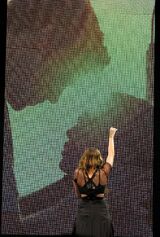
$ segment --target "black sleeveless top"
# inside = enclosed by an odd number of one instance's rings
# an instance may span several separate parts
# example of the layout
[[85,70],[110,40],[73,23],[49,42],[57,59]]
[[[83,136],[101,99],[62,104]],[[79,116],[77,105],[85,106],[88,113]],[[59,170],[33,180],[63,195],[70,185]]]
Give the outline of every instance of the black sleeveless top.
[[[87,182],[84,174],[83,172],[85,183],[83,186],[80,186],[77,182],[77,178],[73,180],[76,182],[78,189],[80,193],[80,194],[84,194],[88,195],[82,198],[85,199],[103,199],[103,197],[98,197],[95,195],[100,194],[101,194],[105,192],[105,189],[106,185],[104,185],[100,184],[100,169],[96,169],[91,178],[89,177],[87,171],[86,174],[88,179]],[[93,181],[93,179],[98,171],[99,171],[99,183],[97,186]]]

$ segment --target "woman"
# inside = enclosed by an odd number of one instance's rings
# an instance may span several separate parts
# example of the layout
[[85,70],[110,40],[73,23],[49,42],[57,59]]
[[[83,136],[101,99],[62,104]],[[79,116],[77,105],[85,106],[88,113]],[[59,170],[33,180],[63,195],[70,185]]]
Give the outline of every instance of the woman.
[[114,157],[115,153],[114,146],[114,137],[117,130],[116,128],[111,127],[109,132],[109,136],[108,155],[104,163],[104,161],[99,150],[95,148],[88,148],[84,153],[80,159],[79,163],[79,167],[75,170],[74,174],[74,178],[73,182],[76,194],[81,200],[78,210],[77,216],[72,234],[76,236],[105,237],[113,237],[114,233],[111,218],[109,212],[108,204],[104,200],[105,195],[106,191],[106,186],[108,182],[108,178],[111,170],[113,166]]

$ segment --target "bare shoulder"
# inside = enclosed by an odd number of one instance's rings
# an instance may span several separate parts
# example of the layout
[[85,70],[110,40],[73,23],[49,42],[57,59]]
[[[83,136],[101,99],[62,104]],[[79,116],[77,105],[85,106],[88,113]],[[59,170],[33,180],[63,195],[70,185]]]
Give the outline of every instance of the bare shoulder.
[[112,169],[112,166],[109,162],[105,162],[103,166],[104,167],[108,167]]
[[76,168],[74,171],[74,175],[75,179],[81,172],[81,169],[80,168]]
[[80,172],[80,168],[76,168],[74,171],[75,175],[76,174]]
[[109,175],[112,169],[112,165],[110,164],[111,163],[105,162],[102,167],[101,169],[105,172],[107,176]]

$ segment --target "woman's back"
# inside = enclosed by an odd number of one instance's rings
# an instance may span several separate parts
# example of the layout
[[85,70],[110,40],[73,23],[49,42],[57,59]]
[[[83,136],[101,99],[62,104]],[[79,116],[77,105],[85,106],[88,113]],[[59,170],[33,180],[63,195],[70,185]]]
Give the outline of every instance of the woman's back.
[[[110,164],[106,162],[100,169],[98,169],[94,177],[93,178],[94,183],[97,185],[99,184],[99,180],[100,180],[100,184],[105,185],[107,185],[108,181],[108,179],[110,172],[112,168]],[[88,176],[90,179],[96,170],[96,169],[91,170],[87,172],[88,171],[79,168],[75,170],[75,174],[74,179],[76,179],[79,186],[83,186],[85,183],[85,179],[88,180]]]
[[89,196],[88,197],[88,199],[91,199],[97,197],[104,197],[105,192],[106,190],[106,186],[108,182],[108,177],[111,170],[111,166],[109,163],[105,163],[101,168],[93,169],[92,169],[87,172],[86,170],[79,168],[80,169],[76,169],[75,174],[74,181],[76,182],[78,189],[80,198]]

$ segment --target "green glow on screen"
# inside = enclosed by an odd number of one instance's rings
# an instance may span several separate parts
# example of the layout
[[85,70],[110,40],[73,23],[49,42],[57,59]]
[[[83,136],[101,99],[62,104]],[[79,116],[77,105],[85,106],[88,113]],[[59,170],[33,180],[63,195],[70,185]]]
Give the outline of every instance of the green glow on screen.
[[123,5],[118,1],[108,1],[102,1],[92,0],[92,5],[97,16],[101,30],[104,34],[104,42],[112,61],[103,69],[100,69],[95,72],[81,73],[79,72],[73,76],[73,83],[64,89],[57,103],[53,104],[48,101],[33,106],[29,106],[22,110],[17,112],[8,104],[9,113],[12,130],[14,165],[14,169],[19,195],[24,196],[59,180],[66,174],[58,168],[62,157],[61,153],[64,145],[67,140],[66,131],[75,125],[78,119],[85,111],[89,111],[92,117],[102,114],[112,103],[111,96],[113,92],[127,93],[138,98],[146,99],[146,82],[147,78],[146,71],[146,52],[150,42],[151,22],[151,18],[153,2],[148,3],[148,8],[144,9],[138,8],[136,4],[133,13],[133,4],[128,1],[123,1]]

